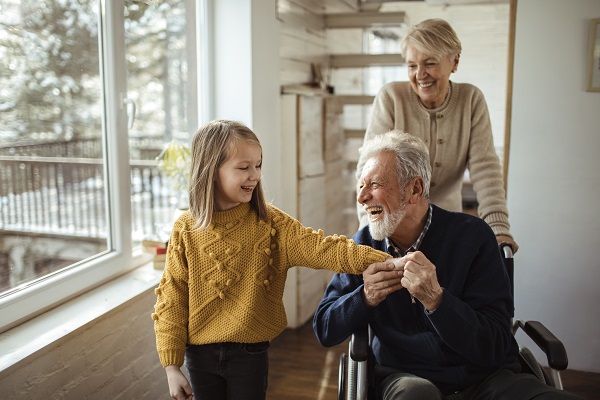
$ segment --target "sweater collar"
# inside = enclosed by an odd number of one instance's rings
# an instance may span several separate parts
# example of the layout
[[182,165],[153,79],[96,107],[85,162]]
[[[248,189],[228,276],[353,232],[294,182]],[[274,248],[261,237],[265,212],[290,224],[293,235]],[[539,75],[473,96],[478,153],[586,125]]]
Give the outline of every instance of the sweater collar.
[[418,96],[410,86],[410,84],[408,85],[412,96],[414,96],[416,107],[417,111],[427,116],[432,115],[441,114],[446,115],[456,102],[458,97],[458,85],[453,83],[452,81],[449,81],[449,93],[441,106],[437,108],[433,109],[429,109],[424,106],[421,102]]
[[251,207],[249,203],[241,203],[240,205],[224,211],[216,211],[213,216],[213,221],[216,223],[225,223],[241,219],[245,217],[251,210]]

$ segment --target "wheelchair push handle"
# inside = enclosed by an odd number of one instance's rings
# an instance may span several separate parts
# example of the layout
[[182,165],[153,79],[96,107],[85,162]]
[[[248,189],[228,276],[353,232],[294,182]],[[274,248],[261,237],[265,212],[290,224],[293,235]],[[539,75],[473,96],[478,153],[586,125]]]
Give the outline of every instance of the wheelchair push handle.
[[502,242],[499,246],[504,258],[508,259],[512,259],[514,257],[514,253],[512,245],[506,242]]

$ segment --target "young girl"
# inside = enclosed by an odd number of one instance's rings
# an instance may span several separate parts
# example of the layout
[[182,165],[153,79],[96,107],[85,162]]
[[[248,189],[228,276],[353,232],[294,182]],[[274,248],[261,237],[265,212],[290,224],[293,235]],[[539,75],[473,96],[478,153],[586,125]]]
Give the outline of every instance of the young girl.
[[[337,272],[360,273],[372,263],[385,260],[389,255],[366,246],[360,246],[342,236],[325,236],[320,229],[317,233],[266,202],[261,183],[262,149],[256,135],[244,125],[229,121],[213,121],[200,129],[193,138],[189,209],[175,221],[169,242],[165,270],[156,292],[157,298],[153,317],[160,363],[165,367],[171,396],[176,399],[241,400],[266,399],[268,364],[267,351],[270,342],[288,326],[282,298],[288,269],[293,266],[330,269]],[[191,387],[180,369],[185,361],[190,377]]]

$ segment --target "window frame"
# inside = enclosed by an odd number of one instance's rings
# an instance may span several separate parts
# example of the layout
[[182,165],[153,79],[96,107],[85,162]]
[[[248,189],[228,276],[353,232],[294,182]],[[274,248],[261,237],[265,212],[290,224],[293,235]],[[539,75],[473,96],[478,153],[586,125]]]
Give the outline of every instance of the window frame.
[[[149,261],[149,256],[132,247],[131,185],[130,175],[119,173],[130,168],[128,135],[118,134],[128,131],[128,120],[127,75],[124,15],[125,0],[99,0],[99,33],[100,73],[103,84],[102,100],[104,108],[102,127],[103,132],[104,164],[106,194],[108,238],[106,251],[75,264],[60,272],[48,275],[15,292],[0,298],[0,334],[22,323],[136,268]],[[193,25],[187,27],[189,37],[194,37],[192,43],[197,44],[198,27],[203,23],[197,19],[200,15],[195,0],[185,0],[193,19],[187,18]],[[196,88],[194,95],[189,98],[194,103],[189,109],[198,109],[198,99],[197,68],[195,64],[191,70]],[[197,45],[193,50],[200,56],[201,53]],[[198,122],[194,115],[192,124]],[[198,60],[199,56],[191,59]]]

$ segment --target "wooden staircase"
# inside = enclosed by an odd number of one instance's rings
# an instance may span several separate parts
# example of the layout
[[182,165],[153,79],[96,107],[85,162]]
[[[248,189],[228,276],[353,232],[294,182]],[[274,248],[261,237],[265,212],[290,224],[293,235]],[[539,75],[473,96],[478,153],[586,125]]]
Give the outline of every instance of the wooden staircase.
[[[364,12],[329,14],[324,15],[325,31],[348,29],[363,31],[374,28],[380,28],[401,27],[405,22],[406,16],[404,12],[385,12],[370,11]],[[329,59],[329,67],[333,75],[338,71],[353,68],[362,69],[377,66],[399,66],[406,62],[400,53],[384,54],[372,54],[356,53],[354,54],[330,54]],[[340,93],[333,96],[341,106],[370,106],[373,102],[375,96],[364,94],[346,94]],[[345,138],[357,140],[364,137],[366,126],[361,128],[351,127],[344,127]],[[350,166],[356,160],[351,159]]]

